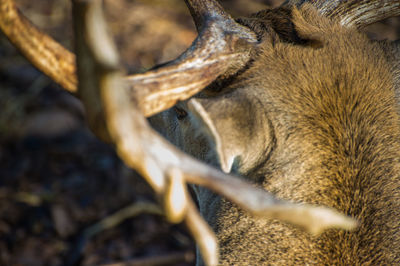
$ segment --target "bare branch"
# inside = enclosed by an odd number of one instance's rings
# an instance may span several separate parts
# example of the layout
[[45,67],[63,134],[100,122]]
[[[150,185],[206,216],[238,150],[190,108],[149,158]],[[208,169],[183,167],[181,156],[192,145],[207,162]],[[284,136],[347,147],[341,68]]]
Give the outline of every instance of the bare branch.
[[400,1],[396,0],[348,0],[337,0],[333,1],[323,0],[287,0],[284,5],[295,5],[300,6],[306,3],[312,4],[322,14],[328,17],[338,19],[343,26],[362,28],[370,24],[377,22],[386,18],[400,15]]
[[83,235],[86,241],[99,233],[103,231],[114,227],[118,225],[127,219],[134,217],[143,213],[158,215],[162,215],[163,213],[159,206],[154,203],[148,202],[137,202],[130,205],[104,218],[98,222],[84,230]]

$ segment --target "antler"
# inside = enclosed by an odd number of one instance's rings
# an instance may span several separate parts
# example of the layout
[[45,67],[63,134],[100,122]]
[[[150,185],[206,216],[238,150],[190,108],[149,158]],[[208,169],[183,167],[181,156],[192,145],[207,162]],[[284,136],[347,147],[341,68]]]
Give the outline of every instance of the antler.
[[149,71],[144,74],[134,75],[127,79],[135,97],[140,100],[138,103],[145,116],[149,116],[173,106],[177,101],[187,99],[205,87],[222,74],[226,73],[229,69],[234,68],[238,69],[242,66],[249,60],[252,47],[257,43],[257,39],[254,33],[247,28],[235,22],[222,8],[216,1],[185,0],[186,3],[194,19],[199,35],[190,48],[175,60],[160,68],[155,70]]
[[[256,35],[245,27],[235,22],[219,5],[216,1],[196,1],[188,0],[186,2],[193,15],[200,34],[189,49],[175,60],[165,65],[161,68],[155,69],[142,74],[133,75],[126,78],[128,84],[133,97],[137,99],[138,106],[146,117],[172,107],[177,101],[188,99],[232,67],[237,67],[245,64],[249,58],[252,46],[257,43]],[[75,60],[75,56],[50,37],[35,27],[19,11],[12,0],[2,0],[0,4],[0,28],[17,48],[40,70],[70,92],[76,92],[77,88]]]
[[9,39],[24,55],[36,67],[68,91],[73,92],[77,92],[77,80],[75,74],[75,56],[52,38],[38,29],[26,18],[20,13],[12,0],[0,0],[0,28]]
[[287,0],[283,5],[295,5],[300,6],[306,3],[310,3],[319,10],[319,12],[325,16],[338,19],[343,26],[354,26],[358,28],[362,28],[370,24],[377,22],[386,18],[400,15],[400,1],[396,0],[337,0],[333,1],[321,0]]
[[[99,103],[104,107],[104,113],[108,131],[119,155],[127,164],[138,171],[149,183],[159,196],[163,198],[167,213],[167,217],[175,223],[184,219],[199,245],[207,265],[216,265],[218,261],[218,246],[214,235],[198,213],[186,190],[186,182],[202,185],[222,194],[232,201],[253,213],[264,217],[277,218],[300,226],[315,234],[326,228],[338,227],[348,229],[354,228],[357,224],[351,219],[343,216],[335,211],[325,208],[293,204],[278,200],[263,190],[255,188],[245,182],[203,164],[184,154],[168,143],[150,128],[133,101],[129,101],[129,91],[122,89],[128,85],[123,82],[122,75],[118,69],[118,58],[112,43],[106,33],[100,7],[100,1],[74,0],[75,25],[82,25],[75,32],[77,41],[79,88],[82,93],[97,98]],[[88,115],[92,112],[96,112],[92,106],[86,103]],[[95,23],[99,27],[94,32]]]
[[[199,36],[190,48],[177,59],[164,66],[146,73],[124,78],[119,69],[119,60],[112,41],[106,33],[100,0],[74,0],[73,4],[79,87],[79,94],[86,107],[89,119],[96,126],[91,127],[97,135],[112,142],[121,158],[144,177],[163,200],[167,211],[167,217],[175,223],[184,219],[200,247],[205,261],[210,265],[217,265],[217,246],[215,236],[199,215],[186,190],[186,182],[203,185],[223,195],[233,202],[255,214],[270,218],[277,218],[303,227],[314,233],[333,227],[352,229],[356,224],[353,220],[326,208],[294,204],[278,200],[264,190],[258,189],[237,178],[209,167],[182,153],[153,131],[140,111],[147,115],[171,106],[178,100],[188,98],[219,76],[245,63],[249,56],[247,49],[257,42],[253,33],[233,21],[214,0],[196,0],[186,1],[195,19],[199,32]],[[57,80],[74,80],[74,65],[71,61],[73,56],[22,18],[12,2],[8,0],[1,0],[0,5],[0,27],[33,62],[37,67]],[[22,41],[33,37],[33,49]],[[46,64],[36,57],[42,55],[53,64]],[[20,35],[11,26],[16,24],[24,34]],[[42,39],[48,41],[48,45],[39,43]],[[65,87],[67,82],[59,82]],[[64,73],[63,68],[69,70]]]

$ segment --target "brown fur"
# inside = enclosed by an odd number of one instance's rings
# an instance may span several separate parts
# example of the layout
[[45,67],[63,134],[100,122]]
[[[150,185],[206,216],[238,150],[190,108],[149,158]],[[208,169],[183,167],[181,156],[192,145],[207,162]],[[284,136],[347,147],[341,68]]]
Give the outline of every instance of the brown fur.
[[[252,63],[215,93],[215,83],[199,96],[199,100],[210,115],[225,147],[222,152],[236,151],[233,169],[247,179],[285,199],[329,206],[358,219],[360,227],[355,231],[330,230],[317,237],[313,237],[297,228],[277,221],[266,221],[253,218],[222,198],[202,188],[196,188],[200,210],[215,231],[219,240],[222,265],[400,265],[400,134],[398,105],[396,101],[393,71],[380,44],[371,42],[362,34],[353,29],[344,28],[334,21],[319,16],[313,8],[307,5],[300,10],[283,9],[264,11],[240,22],[254,30],[262,41],[254,54]],[[177,121],[172,110],[162,115],[167,122],[164,134],[185,150],[202,159],[207,159],[215,165],[215,157],[209,155],[210,149],[206,148],[207,137],[192,134],[203,128],[201,118],[193,117],[189,111],[188,117]],[[215,142],[211,136],[211,152]]]

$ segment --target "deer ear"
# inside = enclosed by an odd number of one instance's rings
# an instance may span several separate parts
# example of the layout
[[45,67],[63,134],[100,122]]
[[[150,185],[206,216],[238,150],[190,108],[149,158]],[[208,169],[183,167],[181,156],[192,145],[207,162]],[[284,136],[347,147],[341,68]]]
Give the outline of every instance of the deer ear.
[[265,136],[268,131],[264,131],[264,122],[256,113],[253,105],[250,100],[243,95],[227,95],[214,98],[203,98],[191,99],[188,103],[188,108],[191,113],[197,128],[200,128],[209,138],[219,159],[220,167],[225,173],[229,173],[234,168],[242,173],[256,164],[267,143]]
[[[292,21],[295,27],[297,33],[300,38],[306,41],[307,45],[314,48],[319,48],[323,47],[326,42],[325,36],[321,31],[321,29],[327,29],[332,27],[330,25],[331,21],[327,19],[322,19],[318,13],[312,5],[306,5],[302,7],[301,11],[295,8],[292,10],[292,14],[293,18]],[[320,25],[324,23],[326,25]]]
[[238,155],[237,150],[226,143],[223,138],[225,133],[221,128],[221,124],[227,124],[215,119],[221,115],[214,112],[209,112],[206,110],[201,102],[205,100],[193,99],[189,101],[188,106],[190,110],[194,116],[196,120],[195,122],[197,127],[201,129],[208,137],[211,141],[218,156],[221,168],[225,173],[229,173],[231,170],[235,159]]

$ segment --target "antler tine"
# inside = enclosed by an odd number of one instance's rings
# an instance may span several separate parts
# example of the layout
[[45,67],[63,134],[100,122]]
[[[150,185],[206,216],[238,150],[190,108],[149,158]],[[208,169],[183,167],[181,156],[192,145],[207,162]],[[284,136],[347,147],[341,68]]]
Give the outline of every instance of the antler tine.
[[351,27],[354,26],[358,28],[362,28],[370,24],[377,22],[386,18],[400,15],[400,1],[396,0],[348,0],[350,1],[342,0],[329,1],[325,0],[289,0],[284,3],[284,5],[295,5],[300,6],[306,3],[309,3],[316,7],[320,12],[322,14],[332,18],[336,18],[340,21],[342,25]]
[[77,88],[77,79],[75,73],[75,56],[49,36],[38,29],[26,18],[21,14],[12,0],[0,0],[0,28],[14,45],[25,55],[29,61],[45,74],[51,78],[67,90],[71,92],[76,92]]
[[187,5],[194,20],[198,33],[205,27],[206,20],[212,19],[233,20],[229,14],[224,11],[224,10],[218,2],[214,0],[185,0],[186,5]]

